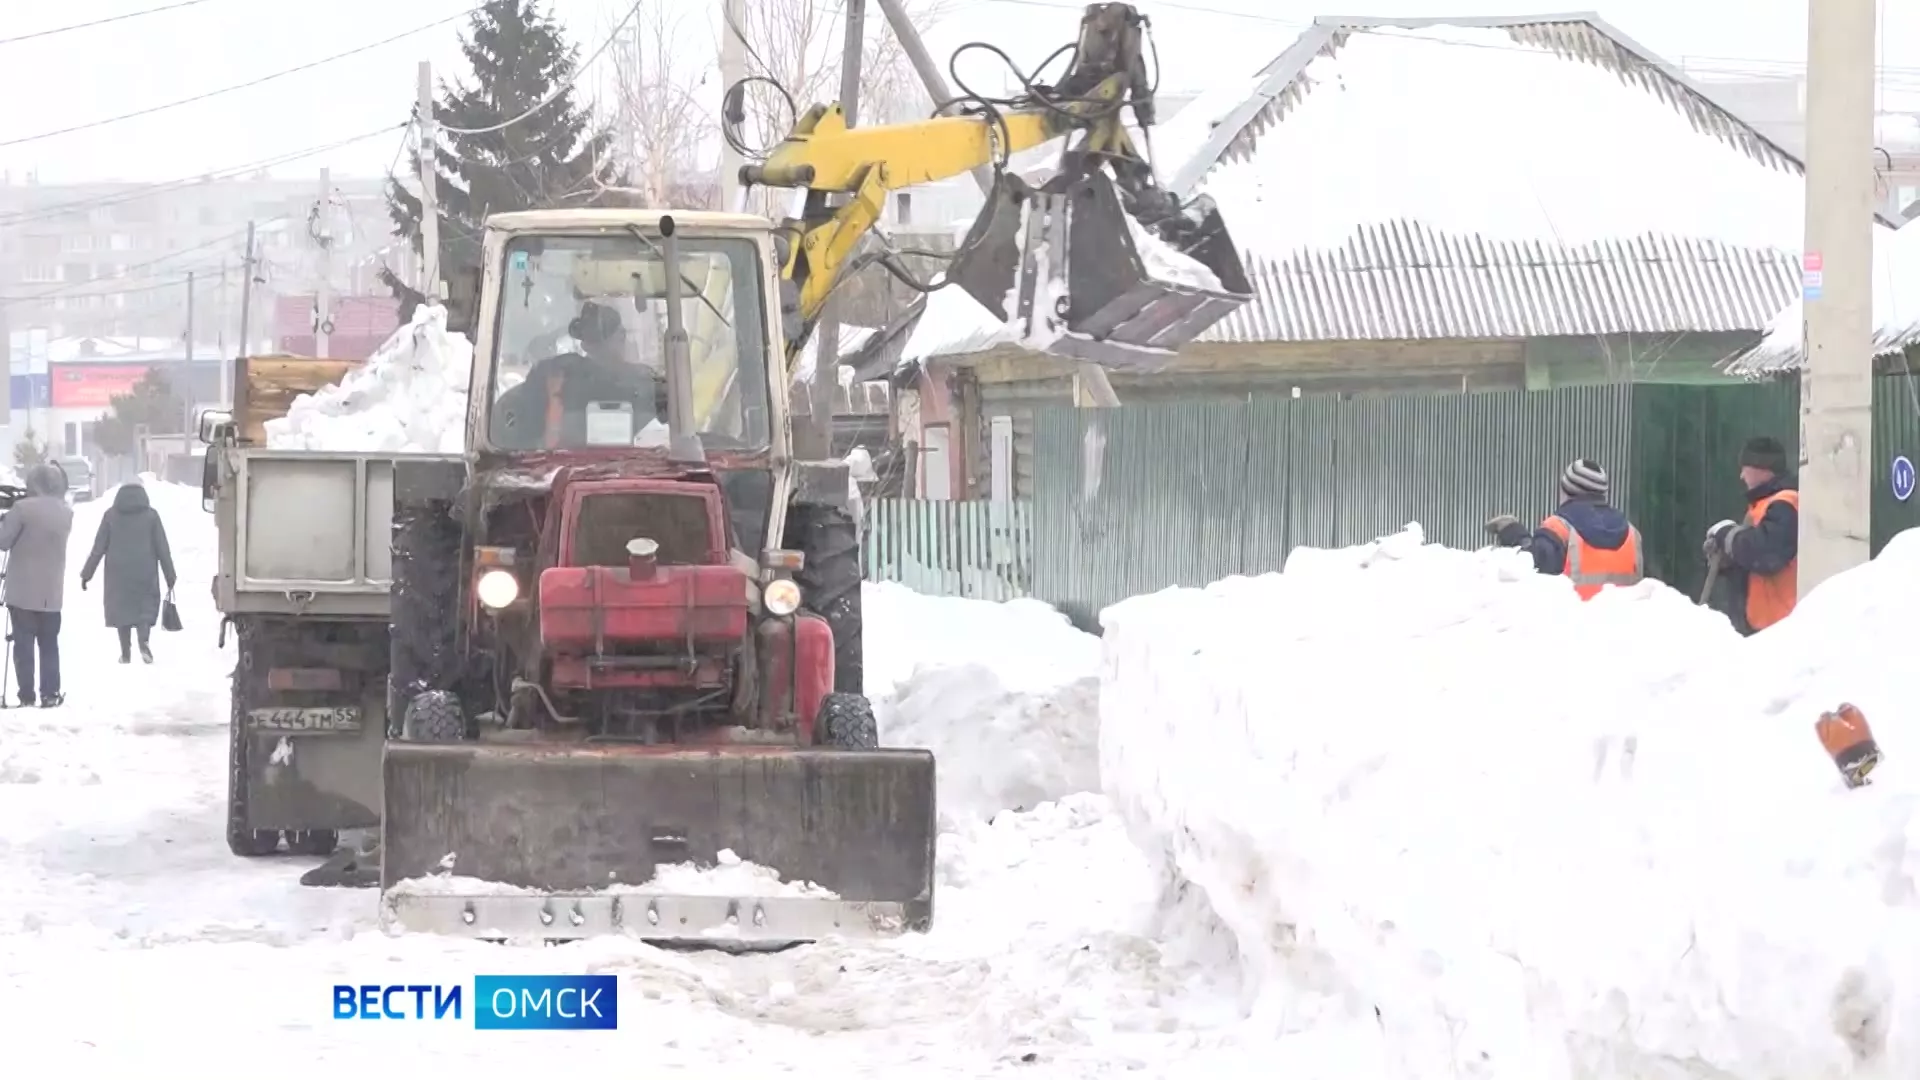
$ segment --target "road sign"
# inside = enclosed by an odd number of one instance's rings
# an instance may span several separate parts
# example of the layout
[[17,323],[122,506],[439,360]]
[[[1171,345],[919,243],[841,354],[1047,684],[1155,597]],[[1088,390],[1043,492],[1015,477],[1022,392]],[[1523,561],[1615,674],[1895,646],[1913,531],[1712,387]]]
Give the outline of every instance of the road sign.
[[1914,464],[1905,456],[1895,456],[1891,464],[1890,477],[1891,485],[1894,496],[1898,501],[1905,502],[1914,494],[1916,477]]

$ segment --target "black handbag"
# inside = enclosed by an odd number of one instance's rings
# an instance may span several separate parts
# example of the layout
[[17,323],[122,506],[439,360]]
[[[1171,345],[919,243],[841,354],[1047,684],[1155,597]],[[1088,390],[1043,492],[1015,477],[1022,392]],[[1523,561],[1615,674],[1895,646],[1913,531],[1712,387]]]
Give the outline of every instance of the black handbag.
[[182,631],[183,625],[178,610],[173,598],[173,592],[170,588],[162,602],[160,624],[162,629],[168,631]]

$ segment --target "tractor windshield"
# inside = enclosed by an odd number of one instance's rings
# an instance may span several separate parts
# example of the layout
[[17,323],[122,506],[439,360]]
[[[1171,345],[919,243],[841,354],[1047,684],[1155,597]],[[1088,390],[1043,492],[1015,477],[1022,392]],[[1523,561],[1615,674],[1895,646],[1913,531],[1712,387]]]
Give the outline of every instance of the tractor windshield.
[[[489,443],[507,450],[621,445],[663,447],[667,444],[666,269],[657,240],[624,233],[590,236],[519,236],[508,241],[495,340]],[[770,434],[765,323],[761,300],[762,271],[755,242],[744,238],[688,236],[678,237],[682,319],[689,338],[694,426],[707,449],[746,450],[767,447]]]

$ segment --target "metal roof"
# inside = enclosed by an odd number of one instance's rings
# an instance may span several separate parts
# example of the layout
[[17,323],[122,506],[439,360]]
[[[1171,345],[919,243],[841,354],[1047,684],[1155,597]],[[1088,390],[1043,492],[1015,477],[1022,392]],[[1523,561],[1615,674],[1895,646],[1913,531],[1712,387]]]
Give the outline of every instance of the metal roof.
[[1256,298],[1201,335],[1201,341],[1230,343],[1531,337],[1634,333],[1758,331],[1799,292],[1797,259],[1787,253],[1739,248],[1713,241],[1648,236],[1574,247],[1443,234],[1420,223],[1403,221],[1359,228],[1344,248],[1295,256],[1284,261],[1255,260],[1248,268]]

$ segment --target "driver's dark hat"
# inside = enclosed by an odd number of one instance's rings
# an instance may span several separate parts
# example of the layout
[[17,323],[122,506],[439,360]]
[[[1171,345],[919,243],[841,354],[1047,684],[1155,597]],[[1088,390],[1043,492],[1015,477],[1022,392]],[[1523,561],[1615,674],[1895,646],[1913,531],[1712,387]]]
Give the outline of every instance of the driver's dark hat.
[[623,324],[618,312],[612,308],[598,303],[589,302],[583,305],[581,312],[569,325],[569,334],[584,344],[598,344],[614,339],[623,333]]

